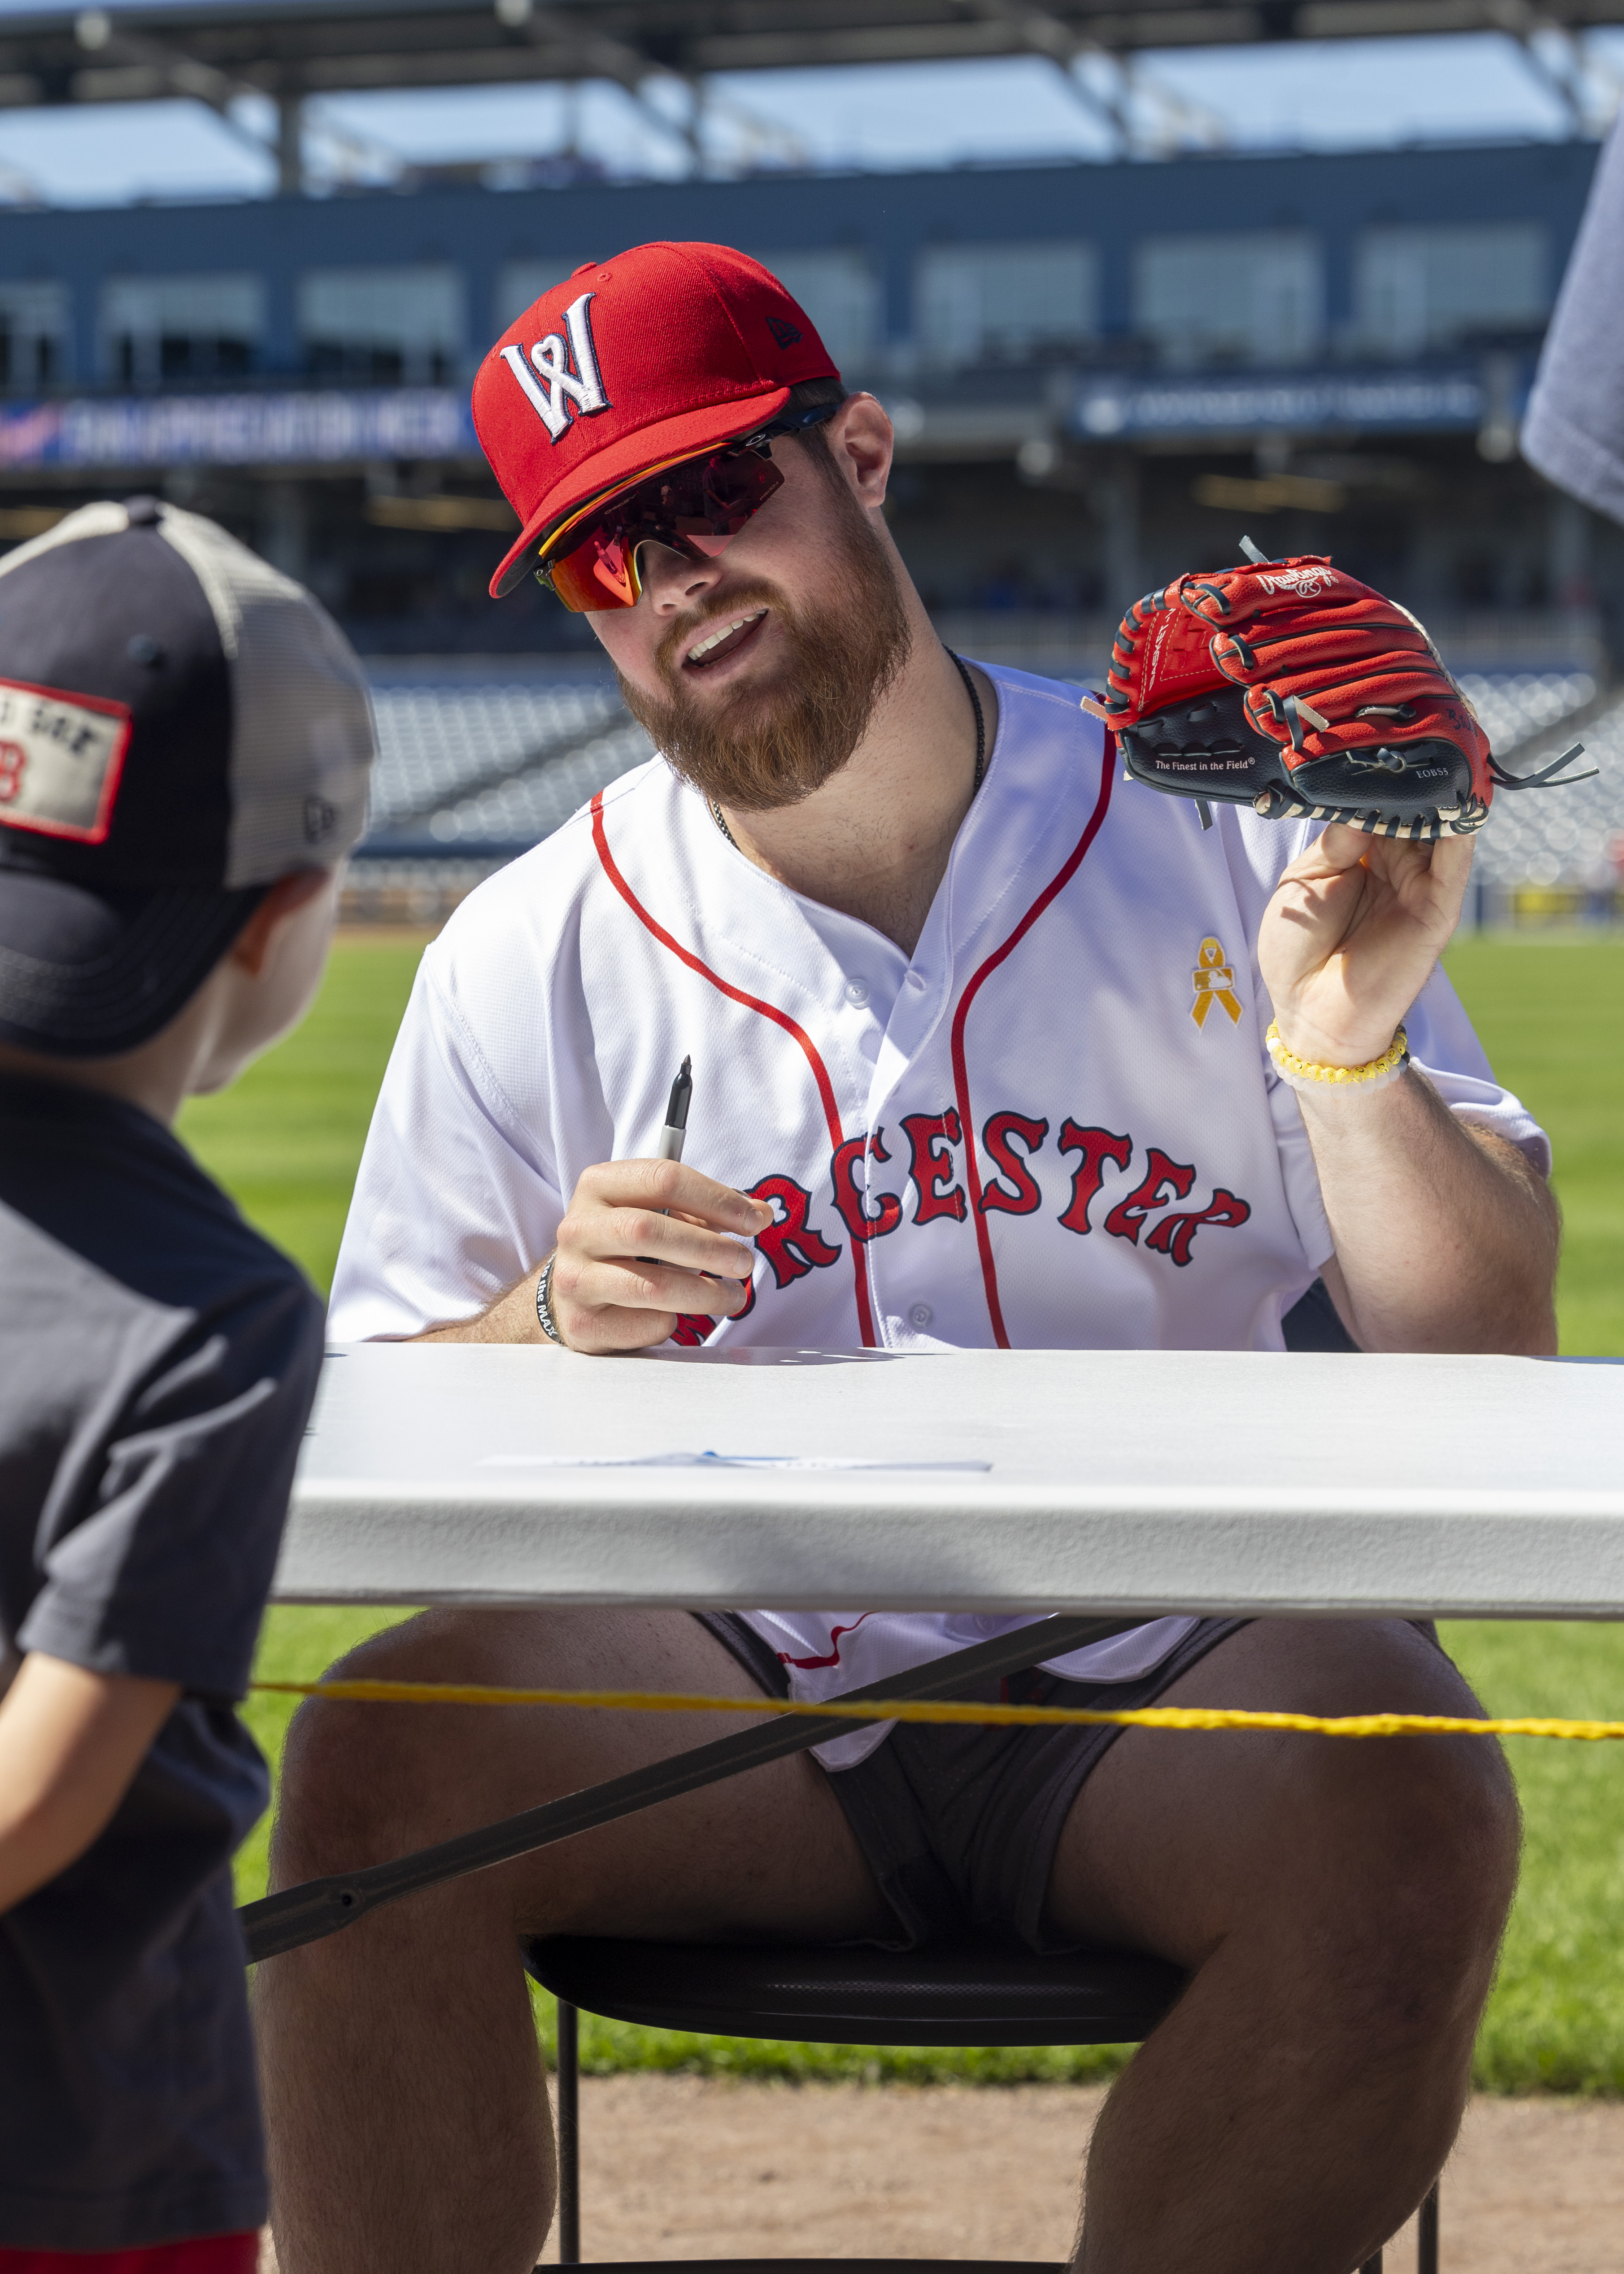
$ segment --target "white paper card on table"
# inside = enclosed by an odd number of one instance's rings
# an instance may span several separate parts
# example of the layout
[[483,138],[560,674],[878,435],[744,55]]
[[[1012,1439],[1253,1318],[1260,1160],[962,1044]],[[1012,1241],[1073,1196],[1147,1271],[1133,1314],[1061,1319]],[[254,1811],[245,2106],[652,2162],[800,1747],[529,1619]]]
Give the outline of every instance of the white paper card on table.
[[726,1454],[709,1449],[700,1452],[678,1450],[633,1456],[576,1454],[508,1453],[485,1455],[478,1465],[483,1467],[624,1468],[628,1467],[720,1467],[799,1471],[851,1471],[942,1472],[986,1473],[993,1467],[991,1462],[974,1460],[887,1460],[853,1457]]

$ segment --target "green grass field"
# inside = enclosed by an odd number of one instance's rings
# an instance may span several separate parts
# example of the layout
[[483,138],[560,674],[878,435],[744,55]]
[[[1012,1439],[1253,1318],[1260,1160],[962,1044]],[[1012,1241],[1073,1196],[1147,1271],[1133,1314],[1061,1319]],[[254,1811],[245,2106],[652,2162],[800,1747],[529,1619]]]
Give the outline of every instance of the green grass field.
[[[1488,2089],[1624,2094],[1624,1749],[1518,1739],[1510,1747],[1528,1826],[1522,1886],[1477,2055],[1478,2082]],[[1553,1133],[1568,1236],[1560,1294],[1563,1350],[1624,1356],[1624,943],[1612,938],[1471,939],[1451,952],[1450,970],[1498,1071]],[[226,1096],[189,1106],[182,1133],[262,1229],[294,1253],[323,1286],[328,1284],[367,1118],[420,951],[407,942],[361,937],[339,944],[320,1002],[305,1026]],[[794,2076],[1075,2078],[1106,2074],[1123,2057],[1112,2048],[971,2052],[784,2045],[686,2037],[592,2022],[583,2035],[589,2067],[678,2067]],[[1479,1623],[1447,1629],[1447,1641],[1493,1713],[1624,1717],[1624,1629]],[[268,1678],[304,1678],[399,1614],[291,1608],[272,1611],[263,1636],[259,1669]],[[290,1700],[255,1697],[247,1718],[274,1760],[290,1714]],[[238,1860],[244,1898],[265,1887],[265,1826]]]
[[1476,938],[1452,950],[1447,967],[1500,1079],[1521,1096],[1552,1134],[1555,1156],[1554,1183],[1565,1210],[1566,1233],[1559,1298],[1562,1351],[1569,1354],[1624,1355],[1624,934],[1596,938],[1565,936]]
[[421,945],[387,935],[343,939],[335,947],[320,1000],[304,1024],[225,1094],[189,1102],[179,1126],[182,1136],[258,1226],[298,1260],[324,1292],[328,1289],[371,1112],[421,953]]

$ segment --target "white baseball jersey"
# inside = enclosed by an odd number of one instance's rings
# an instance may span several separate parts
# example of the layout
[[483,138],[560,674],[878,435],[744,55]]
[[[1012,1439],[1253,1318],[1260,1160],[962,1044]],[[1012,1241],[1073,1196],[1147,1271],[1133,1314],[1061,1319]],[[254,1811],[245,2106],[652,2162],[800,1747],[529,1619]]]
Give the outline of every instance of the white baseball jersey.
[[[595,1163],[653,1155],[677,1065],[695,1061],[686,1159],[710,1175],[773,1203],[742,1317],[680,1321],[678,1341],[913,1351],[952,1346],[1282,1349],[1281,1321],[1333,1251],[1313,1163],[1293,1093],[1276,1081],[1262,1042],[1271,1014],[1254,962],[1259,922],[1281,871],[1314,832],[1223,806],[1205,832],[1192,804],[1120,779],[1103,734],[1069,687],[992,667],[1001,710],[994,749],[913,956],[861,922],[796,895],[726,842],[701,797],[656,758],[610,787],[559,832],[475,892],[426,953],[378,1102],[335,1280],[332,1330],[341,1340],[400,1337],[480,1311],[546,1257],[578,1177]],[[820,1698],[1021,1623],[1011,1617],[838,1611],[746,1614],[787,1667],[794,1696]],[[1544,1134],[1492,1074],[1447,980],[1435,973],[1408,1018],[1411,1050],[1455,1112],[1503,1133],[1548,1166]],[[1164,1618],[1054,1662],[1074,1679],[1128,1680],[1152,1669],[1193,1623]],[[884,1732],[861,1728],[818,1749],[831,1768],[864,1757]]]

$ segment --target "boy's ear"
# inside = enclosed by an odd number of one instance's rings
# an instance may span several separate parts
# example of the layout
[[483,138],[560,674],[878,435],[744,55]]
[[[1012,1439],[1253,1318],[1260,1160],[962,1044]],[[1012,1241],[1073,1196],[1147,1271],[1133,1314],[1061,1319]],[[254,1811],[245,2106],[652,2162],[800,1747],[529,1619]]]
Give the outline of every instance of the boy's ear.
[[311,868],[290,872],[273,883],[229,951],[230,957],[255,979],[261,974],[273,940],[283,922],[325,888],[331,872],[324,868]]

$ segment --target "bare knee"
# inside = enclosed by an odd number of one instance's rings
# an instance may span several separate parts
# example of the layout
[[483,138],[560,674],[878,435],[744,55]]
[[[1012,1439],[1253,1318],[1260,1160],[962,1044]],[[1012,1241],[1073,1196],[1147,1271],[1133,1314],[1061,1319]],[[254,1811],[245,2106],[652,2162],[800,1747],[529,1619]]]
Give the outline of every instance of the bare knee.
[[[365,1866],[492,1821],[619,1769],[614,1750],[627,1739],[601,1727],[607,1717],[531,1708],[317,1698],[308,1702],[293,1719],[285,1751],[272,1864],[278,1880]],[[590,1685],[618,1663],[600,1614],[525,1608],[428,1611],[368,1640],[331,1668],[332,1677],[435,1684],[569,1688]]]
[[1357,2027],[1395,2040],[1431,2037],[1447,2041],[1473,2029],[1487,1993],[1516,1878],[1521,1829],[1515,1790],[1500,1750],[1489,1740],[1465,1738],[1399,1738],[1383,1741],[1319,1740],[1324,1747],[1361,1758],[1331,1762],[1303,1827],[1303,1839],[1320,1849],[1311,1887],[1327,1993]]
[[312,1698],[296,1714],[285,1745],[272,1847],[273,1878],[277,1884],[343,1869],[359,1869],[388,1857],[413,1843],[413,1745],[392,1708]]
[[[307,1700],[292,1720],[284,1751],[272,1861],[279,1881],[338,1869],[358,1869],[460,1829],[474,1790],[484,1780],[485,1752],[472,1708],[316,1698]],[[369,1639],[329,1668],[328,1680],[495,1683],[512,1678],[499,1615],[485,1618],[429,1612]]]
[[1485,1738],[1414,1736],[1350,1744],[1368,1758],[1358,1764],[1357,1796],[1349,1811],[1350,1834],[1369,1850],[1360,1881],[1368,1897],[1387,1903],[1396,1917],[1433,1922],[1439,1932],[1453,1931],[1466,1944],[1499,1939],[1515,1886],[1522,1831],[1515,1792],[1503,1754],[1496,1742]]

